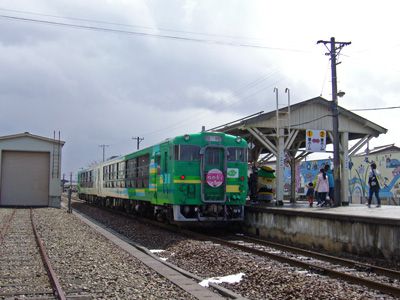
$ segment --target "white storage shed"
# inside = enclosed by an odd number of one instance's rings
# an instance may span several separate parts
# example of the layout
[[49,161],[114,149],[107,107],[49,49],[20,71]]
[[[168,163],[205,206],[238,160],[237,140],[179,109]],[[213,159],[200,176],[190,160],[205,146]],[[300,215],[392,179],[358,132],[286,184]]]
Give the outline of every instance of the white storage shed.
[[4,136],[0,136],[0,206],[41,206],[60,207],[61,203],[61,182],[60,177],[62,148],[65,142],[58,140],[35,135],[25,132],[26,133]]

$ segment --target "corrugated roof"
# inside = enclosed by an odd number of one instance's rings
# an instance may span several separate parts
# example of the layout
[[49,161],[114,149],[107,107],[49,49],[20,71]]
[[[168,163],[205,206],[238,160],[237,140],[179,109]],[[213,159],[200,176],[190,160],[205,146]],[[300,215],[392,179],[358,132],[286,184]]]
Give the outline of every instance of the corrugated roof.
[[386,152],[400,152],[400,147],[395,146],[395,144],[390,144],[388,145],[384,145],[375,147],[372,149],[366,150],[360,153],[356,154],[356,156],[360,156],[376,154]]
[[[292,144],[299,148],[305,147],[305,134],[307,129],[322,128],[321,124],[327,125],[327,131],[332,125],[332,121],[328,122],[323,118],[331,117],[332,111],[332,102],[320,97],[317,97],[290,105],[290,114],[297,117],[295,124],[290,124],[291,129],[295,130],[299,130],[292,140]],[[260,131],[265,137],[276,136],[276,109],[265,113],[261,112],[222,125],[211,129],[211,131],[220,131],[245,138],[257,145],[258,144],[263,151],[262,153],[269,153],[267,148],[258,141],[248,129],[253,127]],[[338,106],[339,115],[341,124],[346,124],[343,126],[339,125],[339,131],[348,132],[348,141],[364,138],[365,136],[377,137],[381,134],[386,133],[387,129],[342,107]],[[278,110],[282,113],[287,113],[288,107],[283,107]],[[332,143],[332,137],[328,136],[326,143]],[[275,139],[270,139],[271,144],[276,145]],[[304,121],[300,120],[304,115]],[[282,127],[288,128],[286,124]]]
[[12,139],[16,139],[24,137],[28,137],[44,141],[52,143],[56,143],[61,145],[62,147],[65,143],[65,141],[58,140],[40,136],[32,134],[28,132],[23,132],[25,133],[13,134],[15,135],[0,136],[0,141],[3,140]]
[[[231,122],[212,129],[212,131],[222,131],[226,133],[230,133],[234,135],[239,135],[239,132],[235,132],[237,129],[252,125],[262,121],[272,119],[276,117],[276,110],[274,110],[264,113],[258,113],[257,116],[240,119],[236,122]],[[342,107],[338,106],[339,114],[340,115],[361,124],[369,129],[374,132],[374,136],[378,136],[379,134],[386,133],[387,129],[346,109]],[[316,104],[324,106],[331,110],[332,101],[329,101],[321,97],[316,97],[311,99],[290,105],[290,109],[292,113],[297,110],[302,109],[306,106],[312,104],[312,105]],[[359,138],[363,136],[358,136],[358,134],[350,132],[350,140]],[[287,107],[279,108],[279,111],[287,111]],[[294,125],[295,127],[300,129],[298,125]]]

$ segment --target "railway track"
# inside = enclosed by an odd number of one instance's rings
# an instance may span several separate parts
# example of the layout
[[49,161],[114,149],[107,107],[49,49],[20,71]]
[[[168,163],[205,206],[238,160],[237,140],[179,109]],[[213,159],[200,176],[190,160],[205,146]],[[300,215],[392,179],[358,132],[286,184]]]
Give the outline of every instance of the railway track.
[[65,294],[52,267],[44,246],[37,232],[34,222],[32,209],[28,210],[21,210],[13,209],[9,215],[3,217],[0,238],[0,263],[2,267],[0,273],[0,297],[6,298],[11,297],[58,299],[66,299]]
[[201,239],[228,246],[242,251],[269,258],[314,272],[323,275],[347,281],[347,282],[359,285],[363,285],[369,288],[377,290],[384,293],[390,294],[396,297],[400,297],[400,271],[393,270],[338,257],[336,257],[281,244],[267,241],[247,236],[234,237],[233,239],[229,239],[195,233],[191,233],[190,231],[184,230],[185,234],[191,235]]
[[144,219],[145,222],[158,226],[171,231],[182,233],[190,237],[206,241],[210,241],[246,252],[273,259],[280,262],[285,263],[308,270],[312,272],[346,281],[353,284],[362,285],[375,290],[392,295],[396,297],[400,297],[400,271],[394,270],[339,257],[333,256],[282,244],[244,235],[236,236],[229,238],[224,238],[208,235],[193,231],[179,228],[167,224],[163,224],[150,220]]
[[[301,268],[314,273],[346,281],[353,284],[362,285],[375,290],[398,297],[400,297],[400,273],[399,271],[363,263],[348,259],[328,255],[295,247],[268,241],[244,235],[227,238],[223,238],[204,234],[151,220],[134,216],[135,219],[139,219],[144,222],[164,229],[185,235],[192,238],[217,243],[249,253],[264,257],[268,257],[277,261]],[[132,215],[121,212],[118,213],[132,218]]]
[[265,241],[247,236],[242,236],[239,240],[236,238],[232,240],[223,238],[198,235],[202,240],[208,240],[257,255],[269,258],[314,272],[323,275],[347,281],[347,282],[368,287],[386,294],[390,294],[396,297],[400,297],[400,272],[350,260],[309,251],[303,249]]
[[[337,285],[341,285],[340,281],[365,287],[362,290],[369,288],[372,294],[385,296],[379,293],[400,297],[400,292],[399,271],[379,267],[359,262],[314,252],[294,247],[269,242],[248,236],[228,236],[223,238],[180,228],[148,219],[130,215],[122,212],[117,213],[138,221],[177,233],[192,239],[211,242],[217,246],[222,245],[240,250],[244,253],[249,253],[257,255],[261,257],[268,257],[275,261],[285,263],[285,265],[303,269],[295,272],[301,273],[319,275],[324,275],[320,278],[331,278],[340,280]],[[105,210],[115,213],[115,210]]]
[[[148,256],[140,259],[146,264],[148,264],[150,260],[155,260],[156,262],[150,262],[150,265],[157,266],[157,262],[164,266],[156,268],[160,272],[160,269],[165,269],[166,271],[160,273],[167,278],[175,283],[176,285],[190,292],[191,287],[187,290],[188,282],[184,280],[177,280],[177,276],[176,273],[179,273],[185,277],[198,283],[204,280],[200,277],[162,260],[146,248],[132,241],[120,234],[109,228],[102,226],[97,222],[85,214],[75,209],[73,211],[85,220],[88,224],[92,223],[95,225],[90,225],[102,234],[109,238],[109,234],[111,234],[113,240],[120,239],[122,242],[117,242],[119,246],[123,247],[125,250],[139,258],[135,253],[135,251],[129,251],[122,243],[126,243]],[[218,294],[214,294],[213,299],[230,299],[242,299],[247,299],[227,289],[212,283],[208,284]],[[200,295],[196,293],[197,288],[191,292],[196,299],[203,299],[203,296],[200,296],[205,293],[200,291]]]

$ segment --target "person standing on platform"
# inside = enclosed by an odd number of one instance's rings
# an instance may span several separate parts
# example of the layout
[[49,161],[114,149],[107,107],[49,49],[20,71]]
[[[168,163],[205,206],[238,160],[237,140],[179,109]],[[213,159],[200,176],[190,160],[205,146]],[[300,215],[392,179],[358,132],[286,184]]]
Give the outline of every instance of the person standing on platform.
[[325,172],[325,170],[323,167],[321,170],[320,168],[320,173],[318,174],[317,179],[316,188],[315,188],[318,193],[318,201],[317,206],[325,206],[326,204],[326,197],[329,191],[329,183],[328,178]]
[[369,192],[368,205],[369,209],[371,206],[372,198],[374,193],[377,200],[377,204],[376,207],[380,207],[381,205],[381,201],[379,196],[380,186],[378,178],[379,172],[375,163],[371,163],[371,170],[369,174],[368,185],[369,183]]
[[306,195],[307,199],[309,203],[309,207],[313,207],[314,195],[315,191],[314,190],[313,184],[311,181],[308,185],[308,187]]
[[329,185],[329,195],[331,205],[333,202],[334,204],[334,178],[333,173],[331,169],[329,164],[326,164],[324,170],[325,168],[325,173],[327,174]]

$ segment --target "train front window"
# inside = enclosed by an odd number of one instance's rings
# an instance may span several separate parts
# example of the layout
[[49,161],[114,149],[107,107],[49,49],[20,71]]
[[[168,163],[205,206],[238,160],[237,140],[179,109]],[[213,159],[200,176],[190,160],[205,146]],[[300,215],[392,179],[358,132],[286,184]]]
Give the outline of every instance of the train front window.
[[191,145],[175,145],[174,154],[175,156],[175,160],[186,161],[196,161],[200,159],[200,148],[199,146]]
[[233,147],[228,147],[228,155],[227,160],[231,162],[246,162],[247,160],[247,152],[245,148]]
[[221,154],[222,148],[207,148],[205,158],[207,165],[219,165],[221,160],[222,160]]

